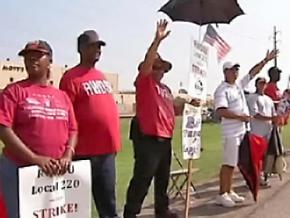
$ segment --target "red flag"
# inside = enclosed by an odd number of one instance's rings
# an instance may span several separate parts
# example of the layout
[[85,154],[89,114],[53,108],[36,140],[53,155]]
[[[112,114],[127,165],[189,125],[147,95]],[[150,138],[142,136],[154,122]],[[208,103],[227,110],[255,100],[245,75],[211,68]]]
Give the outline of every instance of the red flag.
[[230,52],[231,48],[229,44],[222,38],[218,35],[217,31],[209,24],[207,27],[207,28],[203,41],[206,42],[212,46],[216,48],[217,52],[218,60],[219,62]]

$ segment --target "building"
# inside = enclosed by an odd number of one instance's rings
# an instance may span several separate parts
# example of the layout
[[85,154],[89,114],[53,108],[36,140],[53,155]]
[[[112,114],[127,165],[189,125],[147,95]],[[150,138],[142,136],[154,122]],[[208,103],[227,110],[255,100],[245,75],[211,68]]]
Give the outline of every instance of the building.
[[[105,73],[105,76],[111,84],[113,90],[113,94],[116,101],[118,105],[121,116],[132,116],[135,112],[135,92],[131,91],[119,91],[119,75],[116,73]],[[17,62],[7,59],[4,61],[0,61],[0,90],[5,88],[9,84],[26,78],[27,75],[24,64],[22,61]],[[69,69],[67,65],[63,66],[51,65],[51,73],[50,84],[56,87],[59,87],[59,83],[61,78],[65,71]]]
[[[27,75],[23,62],[15,62],[8,59],[4,60],[6,61],[0,61],[0,89],[4,88],[10,83],[24,79],[28,76]],[[65,71],[69,69],[67,65],[63,66],[53,65],[51,65],[51,73],[50,84],[58,88],[60,80]],[[118,74],[114,73],[107,73],[105,75],[108,80],[111,84],[112,85],[113,93],[118,93]]]

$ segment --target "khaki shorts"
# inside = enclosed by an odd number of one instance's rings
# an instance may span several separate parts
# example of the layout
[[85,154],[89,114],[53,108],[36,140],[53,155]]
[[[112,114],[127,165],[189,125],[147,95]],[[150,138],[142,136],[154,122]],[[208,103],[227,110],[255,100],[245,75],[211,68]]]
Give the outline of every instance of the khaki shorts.
[[223,140],[223,165],[231,166],[232,167],[236,167],[238,163],[239,151],[239,147],[244,137],[244,134],[242,134],[236,137],[224,137]]

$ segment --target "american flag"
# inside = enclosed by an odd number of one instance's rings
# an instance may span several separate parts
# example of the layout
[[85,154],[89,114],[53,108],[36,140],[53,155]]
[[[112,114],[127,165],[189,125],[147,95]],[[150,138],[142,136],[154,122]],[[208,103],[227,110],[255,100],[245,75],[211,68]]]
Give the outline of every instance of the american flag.
[[219,62],[228,54],[231,49],[230,45],[223,39],[219,36],[216,30],[209,24],[207,27],[207,29],[203,40],[212,46],[216,48],[217,52],[218,60]]

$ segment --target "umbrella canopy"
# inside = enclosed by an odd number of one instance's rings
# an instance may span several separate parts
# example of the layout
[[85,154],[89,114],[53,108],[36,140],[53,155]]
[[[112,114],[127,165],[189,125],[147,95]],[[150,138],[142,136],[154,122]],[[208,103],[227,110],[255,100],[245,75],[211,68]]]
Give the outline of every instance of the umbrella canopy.
[[262,168],[262,161],[265,153],[267,149],[267,142],[264,138],[257,135],[251,134],[247,132],[239,148],[239,159],[238,166],[252,194],[255,201],[257,201],[257,198],[259,186],[260,176]]
[[191,22],[199,25],[203,25],[213,23],[229,23],[236,17],[240,15],[244,14],[243,10],[241,9],[236,0],[171,0],[163,6],[159,11],[161,11],[168,15],[173,21],[180,21]]

